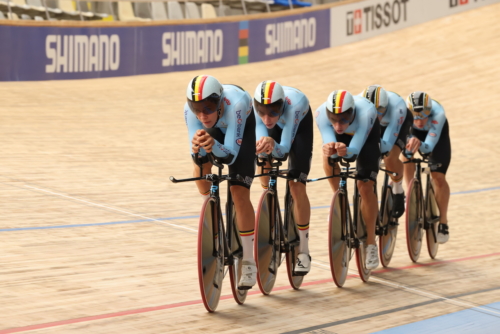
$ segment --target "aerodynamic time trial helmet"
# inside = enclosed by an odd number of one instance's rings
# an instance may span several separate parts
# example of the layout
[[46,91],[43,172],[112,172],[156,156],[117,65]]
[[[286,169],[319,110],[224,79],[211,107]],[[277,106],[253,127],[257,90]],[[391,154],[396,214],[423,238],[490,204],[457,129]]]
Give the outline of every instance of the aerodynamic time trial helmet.
[[425,119],[430,115],[432,107],[432,100],[428,94],[424,92],[419,91],[415,91],[410,94],[407,98],[407,105],[408,109],[412,112],[414,119]]
[[332,121],[336,122],[345,123],[351,123],[354,117],[355,105],[353,96],[348,92],[344,90],[336,90],[329,94],[326,102],[326,106],[328,118]]
[[379,85],[371,85],[363,91],[363,96],[369,100],[375,105],[377,112],[380,116],[384,115],[387,109],[388,103],[388,95],[384,88]]
[[220,107],[221,98],[223,90],[223,87],[218,80],[211,76],[207,75],[200,75],[193,78],[189,83],[187,87],[186,94],[189,106],[193,110],[192,104],[197,102],[208,101],[214,102],[218,109],[213,110],[205,109],[204,114],[210,114],[218,110]]
[[267,114],[272,117],[280,116],[284,105],[285,95],[284,91],[282,87],[279,83],[275,81],[268,80],[260,83],[257,86],[254,93],[254,104],[258,114],[261,116]]

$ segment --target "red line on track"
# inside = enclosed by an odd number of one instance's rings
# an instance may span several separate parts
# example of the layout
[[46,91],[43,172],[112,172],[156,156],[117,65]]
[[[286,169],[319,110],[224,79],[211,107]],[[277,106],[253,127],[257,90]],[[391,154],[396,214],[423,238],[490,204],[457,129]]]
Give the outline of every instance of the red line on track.
[[[113,318],[117,317],[144,313],[181,307],[199,304],[203,304],[201,299],[199,300],[189,301],[165,305],[118,312],[79,318],[65,320],[46,323],[8,329],[0,330],[0,334],[6,334],[24,332],[33,330],[42,329],[97,320]],[[396,268],[386,268],[374,271],[371,273],[376,274],[411,269],[448,263],[459,262],[489,257],[500,256],[500,252],[494,253],[449,260],[438,261],[426,263],[416,264],[408,266]],[[309,286],[332,282],[334,279],[325,279],[316,281],[303,283],[302,286]],[[292,286],[283,286],[272,289],[275,291],[290,289]],[[233,295],[225,295],[220,298],[221,300],[232,299]],[[252,295],[260,294],[260,291],[252,291],[247,294]],[[358,277],[358,275],[349,275],[346,277],[351,278]]]

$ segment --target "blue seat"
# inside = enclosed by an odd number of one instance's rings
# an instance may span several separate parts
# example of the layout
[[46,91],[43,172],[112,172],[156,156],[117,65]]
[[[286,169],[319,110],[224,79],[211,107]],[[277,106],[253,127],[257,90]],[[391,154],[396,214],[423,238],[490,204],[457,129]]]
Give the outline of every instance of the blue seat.
[[[309,7],[313,4],[305,2],[304,2],[297,0],[293,0],[291,1],[293,6],[305,7]],[[289,1],[287,0],[274,0],[274,4],[277,5],[279,5],[289,7]]]

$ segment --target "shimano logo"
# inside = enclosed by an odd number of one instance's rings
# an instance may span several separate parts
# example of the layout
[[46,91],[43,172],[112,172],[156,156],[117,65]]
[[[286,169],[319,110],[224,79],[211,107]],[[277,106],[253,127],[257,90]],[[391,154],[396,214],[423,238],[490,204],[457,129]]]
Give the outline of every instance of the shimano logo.
[[316,43],[316,19],[312,17],[313,18],[288,21],[274,24],[267,24],[265,30],[267,47],[265,51],[265,55],[271,55],[314,47]]
[[400,21],[407,22],[407,8],[406,3],[411,0],[394,0],[392,1],[382,1],[374,5],[368,6],[361,9],[350,11],[346,13],[346,28],[347,36],[380,29],[383,27],[387,27],[391,25],[397,25]]
[[162,37],[162,49],[165,57],[162,61],[162,66],[165,67],[177,65],[202,64],[206,63],[221,62],[223,55],[223,33],[220,28],[215,30],[186,31],[182,32],[165,32]]
[[52,62],[45,66],[45,73],[67,73],[82,72],[105,71],[114,71],[118,70],[120,63],[120,39],[118,35],[112,35],[47,35],[45,42],[45,47],[46,57]]

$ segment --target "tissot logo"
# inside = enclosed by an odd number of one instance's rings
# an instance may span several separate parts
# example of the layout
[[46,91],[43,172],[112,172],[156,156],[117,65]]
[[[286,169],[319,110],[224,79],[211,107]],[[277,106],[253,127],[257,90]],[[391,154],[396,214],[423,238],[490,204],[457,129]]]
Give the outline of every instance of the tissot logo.
[[478,2],[478,0],[449,0],[449,2],[450,8],[451,8],[462,5],[466,5],[473,2]]
[[402,21],[403,22],[407,22],[407,8],[406,4],[411,0],[395,0],[391,1],[382,1],[374,5],[363,7],[365,8],[350,11],[346,13],[346,28],[347,36],[380,29],[383,27],[387,27],[391,25],[395,25]]

